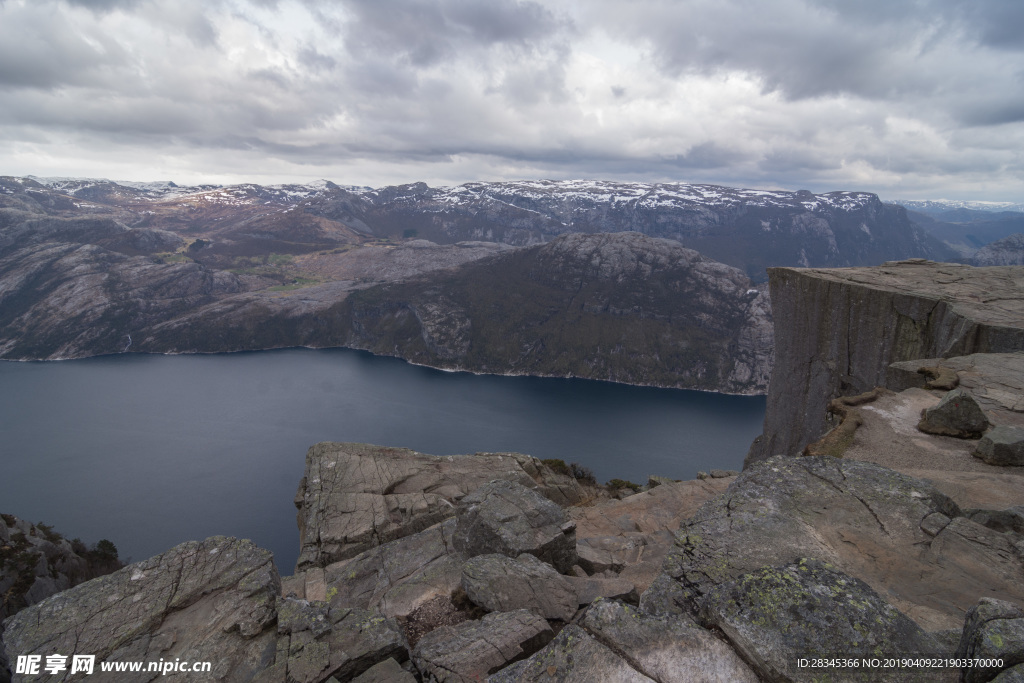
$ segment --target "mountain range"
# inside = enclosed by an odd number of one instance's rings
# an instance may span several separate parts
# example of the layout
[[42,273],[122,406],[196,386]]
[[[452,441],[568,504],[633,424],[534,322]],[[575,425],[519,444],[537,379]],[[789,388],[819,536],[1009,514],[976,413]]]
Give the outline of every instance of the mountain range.
[[570,376],[741,393],[764,392],[771,363],[771,311],[763,281],[769,266],[854,266],[915,257],[948,261],[955,251],[911,220],[906,209],[861,192],[766,191],[675,183],[648,184],[599,181],[536,181],[480,183],[434,188],[421,183],[373,189],[322,182],[300,185],[179,186],[173,183],[120,183],[103,180],[4,177],[0,179],[0,359],[65,358],[120,352],[216,352],[295,346],[364,348],[433,366],[482,372]]

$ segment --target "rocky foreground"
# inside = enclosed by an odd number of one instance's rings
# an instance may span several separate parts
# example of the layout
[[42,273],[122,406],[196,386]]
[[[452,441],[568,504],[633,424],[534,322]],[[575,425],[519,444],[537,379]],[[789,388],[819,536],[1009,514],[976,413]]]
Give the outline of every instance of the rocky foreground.
[[[952,353],[889,362],[873,390],[834,398],[823,407],[825,429],[807,430],[795,419],[789,452],[751,461],[742,473],[714,471],[694,481],[676,482],[654,477],[644,486],[599,487],[578,469],[513,453],[436,456],[360,444],[318,444],[310,449],[296,497],[301,553],[293,576],[280,577],[269,553],[246,541],[217,537],[176,547],[164,554],[57,594],[21,611],[5,623],[7,655],[95,654],[98,661],[211,661],[205,680],[317,683],[324,681],[908,681],[1024,681],[1024,352]],[[915,307],[918,297],[894,294],[902,268],[877,269],[877,301]],[[15,680],[80,680],[85,675],[64,673],[15,674]],[[855,326],[842,328],[841,347],[867,343]],[[828,284],[848,274],[807,274]],[[794,311],[818,301],[812,297],[791,304]],[[171,679],[196,680],[195,675],[171,671]]]

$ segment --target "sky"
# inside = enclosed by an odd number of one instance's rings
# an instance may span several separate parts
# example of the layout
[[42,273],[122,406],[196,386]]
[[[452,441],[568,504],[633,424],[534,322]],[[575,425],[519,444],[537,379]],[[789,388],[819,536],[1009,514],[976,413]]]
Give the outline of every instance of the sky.
[[1024,202],[1024,2],[1015,0],[364,0],[0,0],[0,175],[103,177],[117,180],[272,184],[325,178],[341,184],[378,186],[420,181],[439,186],[475,181],[585,178],[630,181],[713,183],[751,188],[872,191],[886,198]]

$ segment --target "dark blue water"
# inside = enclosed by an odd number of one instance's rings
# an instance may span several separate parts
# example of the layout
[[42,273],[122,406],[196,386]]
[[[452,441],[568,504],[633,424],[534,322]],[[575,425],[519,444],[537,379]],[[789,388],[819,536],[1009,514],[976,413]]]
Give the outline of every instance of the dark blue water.
[[53,526],[62,533],[91,543],[106,537],[133,560],[142,560],[184,541],[220,534],[249,538],[274,552],[281,572],[291,573],[299,549],[293,498],[303,472],[306,448],[319,441],[355,441],[407,448],[433,454],[513,451],[584,464],[602,481],[617,477],[644,483],[649,473],[682,479],[711,468],[739,469],[751,439],[761,431],[765,399],[638,387],[583,380],[484,376],[443,372],[350,350],[285,350],[223,355],[173,356],[126,355],[57,362],[0,364],[0,511]]

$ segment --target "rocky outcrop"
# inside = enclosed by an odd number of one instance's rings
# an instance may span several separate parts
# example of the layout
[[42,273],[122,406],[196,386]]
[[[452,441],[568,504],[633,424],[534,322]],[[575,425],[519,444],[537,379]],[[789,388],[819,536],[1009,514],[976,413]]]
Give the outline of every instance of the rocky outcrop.
[[511,611],[519,609],[529,609],[548,619],[556,619],[567,623],[577,613],[578,595],[567,578],[562,576],[549,564],[528,553],[524,553],[515,558],[499,554],[483,555],[471,558],[462,567],[462,587],[472,602],[489,611]]
[[0,514],[0,681],[6,681],[8,665],[2,644],[4,620],[27,607],[38,603],[46,598],[90,579],[115,571],[123,566],[118,557],[116,547],[109,540],[102,540],[90,549],[78,539],[68,540],[45,524],[33,524],[9,514]]
[[456,502],[491,479],[504,479],[538,491],[543,495],[562,504],[576,504],[589,497],[572,477],[557,474],[534,458],[519,454],[484,454],[435,457],[407,450],[358,444],[321,443],[311,447],[306,458],[306,471],[296,496],[301,545],[298,567],[322,566],[354,556],[368,549],[424,529],[455,514]]
[[515,559],[523,554],[530,554],[566,574],[577,561],[575,523],[570,520],[563,509],[538,493],[514,482],[499,479],[486,484],[460,500],[457,511],[457,521],[453,538],[455,548],[469,557],[496,552]]
[[[827,457],[775,457],[739,475],[661,485],[621,499],[600,498],[567,514],[538,490],[577,491],[538,469],[533,489],[509,479],[490,480],[451,503],[461,513],[416,531],[434,512],[432,506],[411,506],[399,536],[323,566],[311,565],[281,582],[267,554],[245,541],[221,538],[182,545],[162,555],[48,598],[8,621],[10,651],[17,654],[96,651],[98,662],[184,659],[214,662],[213,680],[253,680],[263,683],[327,683],[350,680],[445,680],[544,681],[804,681],[826,672],[797,666],[800,657],[835,654],[836,643],[857,656],[952,654],[960,637],[962,652],[1004,658],[1003,677],[1012,677],[1024,636],[1017,633],[1024,554],[1020,509],[963,509],[933,485],[870,463]],[[313,449],[306,483],[339,466],[336,454],[352,455],[351,481],[385,483],[377,497],[390,495],[389,472],[404,472],[399,487],[416,480],[434,487],[447,476],[473,477],[473,470],[425,468],[420,454],[349,444],[321,444]],[[634,539],[643,552],[617,555],[621,565],[590,576],[579,566],[554,568],[564,552],[528,554],[549,544],[508,540],[567,539],[572,521],[581,546],[598,547],[597,538]],[[670,538],[675,538],[663,572],[632,606],[640,587],[644,554],[663,557]],[[322,506],[320,522],[331,528],[331,517],[360,517],[348,508]],[[976,604],[980,595],[998,597],[973,610],[961,637],[962,613]],[[952,671],[928,671],[929,680],[947,680]],[[499,544],[506,554],[475,554]],[[357,472],[377,472],[376,479],[357,480]],[[883,680],[911,680],[903,670]],[[395,464],[404,458],[412,464],[405,471]],[[506,456],[526,468],[531,460]],[[668,530],[682,521],[678,536]]]
[[[280,591],[280,581],[270,553],[246,541],[217,537],[183,544],[163,554],[64,591],[22,611],[6,622],[5,644],[10,655],[59,654],[69,658],[75,654],[96,656],[96,661],[211,661],[211,681],[247,681],[273,663],[275,640],[276,598]],[[38,675],[26,675],[19,680],[51,680],[51,674],[41,670]],[[84,679],[80,673],[69,680]]]
[[793,455],[827,431],[826,413],[829,401],[840,396],[862,393],[885,383],[889,364],[914,359],[946,358],[976,353],[1010,353],[1024,348],[1024,267],[973,268],[968,266],[911,261],[870,268],[831,270],[771,268],[770,279],[776,331],[775,370],[769,391],[764,432],[751,447],[747,464],[778,454]]
[[[842,572],[862,580],[919,623],[933,630],[959,626],[964,612],[983,594],[1019,602],[1024,601],[1020,580],[1022,567],[1011,538],[964,518],[956,504],[931,484],[870,463],[824,456],[799,458],[777,456],[744,472],[724,495],[706,504],[679,531],[675,546],[665,563],[665,572],[642,597],[641,607],[657,613],[686,612],[699,615],[701,602],[716,587],[767,565],[779,567],[810,557],[829,562]],[[930,526],[934,519],[949,519],[940,528]]]

